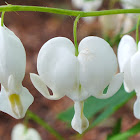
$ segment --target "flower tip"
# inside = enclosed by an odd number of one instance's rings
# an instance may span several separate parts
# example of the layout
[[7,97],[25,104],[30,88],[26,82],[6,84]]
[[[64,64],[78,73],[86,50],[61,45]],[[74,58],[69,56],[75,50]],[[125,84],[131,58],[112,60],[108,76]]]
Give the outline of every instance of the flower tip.
[[89,122],[85,116],[84,116],[80,119],[79,119],[75,116],[74,116],[71,123],[73,129],[79,133],[81,134],[88,128],[89,124]]
[[138,119],[140,119],[140,97],[137,97],[137,99],[134,104],[134,116]]

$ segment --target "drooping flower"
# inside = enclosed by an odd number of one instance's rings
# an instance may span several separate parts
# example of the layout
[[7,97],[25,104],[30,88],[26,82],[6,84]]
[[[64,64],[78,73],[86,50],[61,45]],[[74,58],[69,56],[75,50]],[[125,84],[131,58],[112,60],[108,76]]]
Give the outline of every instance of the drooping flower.
[[[79,47],[79,54],[76,58],[75,53],[75,48],[73,43],[68,39],[64,37],[57,37],[50,40],[44,44],[39,53],[37,61],[37,68],[39,75],[33,74],[30,75],[32,83],[35,87],[42,95],[48,99],[54,100],[58,100],[66,95],[73,100],[75,104],[74,103],[75,114],[71,123],[73,128],[81,134],[89,125],[89,123],[83,112],[84,100],[90,96],[94,96],[97,98],[103,99],[108,98],[112,96],[117,92],[121,85],[123,80],[123,74],[121,73],[115,75],[117,70],[117,60],[115,55],[112,49],[108,43],[104,40],[98,37],[91,36],[85,38],[80,42]],[[104,89],[109,85],[107,93],[103,94]],[[49,94],[48,87],[53,91],[53,95]]]
[[124,72],[124,87],[126,91],[126,92],[130,92],[134,90],[136,91],[137,99],[134,105],[134,116],[139,119],[140,119],[140,43],[138,44],[138,48],[137,50],[137,45],[135,41],[131,36],[127,35],[124,35],[119,44],[118,53],[118,60],[121,72]]
[[41,137],[40,134],[37,132],[38,131],[33,128],[25,128],[27,127],[22,124],[17,124],[17,126],[16,124],[12,130],[11,136],[11,140],[41,140]]
[[0,81],[1,85],[0,100],[0,110],[8,114],[17,119],[22,118],[25,116],[26,111],[33,101],[33,97],[26,88],[22,86],[22,81],[25,75],[26,60],[26,56],[24,48],[20,40],[14,33],[4,26],[0,26]]
[[[102,4],[103,0],[72,0],[72,3],[75,8],[81,9],[86,12],[95,11],[99,9]],[[84,17],[83,19],[87,22],[89,22],[94,21],[95,17]]]

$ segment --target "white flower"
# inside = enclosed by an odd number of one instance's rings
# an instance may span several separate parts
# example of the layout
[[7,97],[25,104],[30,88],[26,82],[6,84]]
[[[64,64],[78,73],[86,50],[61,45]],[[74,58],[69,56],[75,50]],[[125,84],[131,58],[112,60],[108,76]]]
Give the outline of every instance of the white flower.
[[32,128],[27,128],[22,124],[17,124],[17,126],[16,124],[12,130],[11,139],[12,140],[41,140],[40,134],[34,129]]
[[[103,0],[72,0],[72,4],[75,5],[73,6],[79,9],[81,9],[86,12],[95,11],[99,9],[102,4]],[[91,22],[96,18],[94,17],[84,17],[83,19],[87,22]]]
[[[73,43],[68,39],[64,37],[57,37],[50,40],[44,44],[39,53],[37,61],[37,68],[39,75],[33,74],[30,75],[32,83],[41,94],[45,97],[52,100],[56,100],[61,98],[65,95],[72,99],[75,103],[74,107],[75,109],[75,113],[74,117],[72,121],[72,126],[77,132],[81,133],[87,128],[89,124],[86,118],[83,113],[83,101],[90,96],[94,96],[98,98],[103,99],[108,98],[112,96],[117,92],[121,85],[123,80],[123,75],[122,73],[115,75],[117,70],[117,60],[115,55],[112,49],[108,43],[104,40],[98,37],[92,36],[84,38],[80,43],[79,46],[79,54],[77,58],[75,55],[75,48]],[[107,93],[103,94],[104,89],[109,85]],[[53,91],[53,95],[50,95],[47,86]]]
[[4,26],[5,27],[1,27],[0,25],[0,81],[1,85],[0,100],[0,110],[8,114],[17,119],[22,118],[25,116],[26,111],[33,101],[33,97],[26,88],[22,86],[22,81],[24,77],[25,73],[26,60],[26,56],[24,48],[20,40],[14,33]]
[[119,45],[118,52],[118,59],[121,73],[122,72],[124,72],[124,87],[126,91],[126,92],[130,92],[134,90],[136,91],[137,99],[134,105],[134,114],[136,118],[140,119],[140,42],[138,45],[138,49],[135,41],[131,36],[127,35],[125,35],[121,40]]

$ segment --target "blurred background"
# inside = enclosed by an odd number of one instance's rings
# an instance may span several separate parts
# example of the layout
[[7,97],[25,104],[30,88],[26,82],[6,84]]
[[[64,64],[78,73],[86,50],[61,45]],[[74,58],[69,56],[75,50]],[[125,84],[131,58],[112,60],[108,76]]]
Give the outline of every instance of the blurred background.
[[[117,121],[117,120],[121,118],[121,131],[123,132],[130,128],[139,121],[133,117],[133,106],[134,100],[133,98],[122,107],[104,121],[104,120],[93,128],[84,134],[79,138],[74,136],[78,134],[73,130],[69,124],[57,115],[66,110],[73,105],[73,101],[66,97],[59,100],[55,101],[48,100],[41,95],[34,87],[31,82],[29,77],[29,73],[37,73],[36,65],[37,61],[37,56],[40,49],[43,44],[51,38],[61,36],[66,37],[73,41],[73,24],[75,17],[44,13],[36,12],[5,12],[4,24],[18,36],[22,42],[25,48],[27,57],[26,74],[23,83],[24,86],[27,87],[35,99],[33,103],[30,108],[30,110],[38,115],[62,135],[65,139],[70,140],[80,139],[87,140],[106,140],[106,138],[111,132],[112,134],[112,129]],[[117,19],[116,24],[120,24],[121,28],[119,27],[111,27],[111,22],[115,20],[115,17],[109,17],[113,19],[110,22],[109,19],[103,19],[97,18],[92,21],[88,21],[84,19],[80,19],[78,26],[78,43],[85,37],[90,35],[102,37],[108,41],[114,49],[115,53],[120,39],[120,33],[122,34],[122,24],[125,22],[122,22]],[[0,1],[0,5],[6,5],[6,3],[16,5],[29,5],[62,8],[66,9],[70,9],[81,10],[81,8],[78,8],[74,5],[73,5],[71,0],[13,0],[8,0],[6,1]],[[8,115],[0,111],[0,140],[10,140],[10,137],[13,126],[19,123],[23,123],[23,119],[21,120],[16,120]],[[35,128],[40,134],[43,140],[56,140],[56,137],[55,137],[43,128],[34,122],[35,121],[29,120],[29,127]],[[109,0],[104,0],[98,10],[109,9],[122,8],[122,5],[118,2],[114,3],[112,7]],[[140,140],[140,134],[135,135],[130,140]],[[135,32],[131,32],[131,35],[135,37]],[[97,106],[90,106],[94,110]],[[118,29],[117,33],[113,31],[117,28]],[[103,27],[106,23],[108,27]],[[95,121],[92,117],[91,122]],[[132,29],[135,25],[134,25],[129,28]],[[96,113],[95,117],[98,115]]]

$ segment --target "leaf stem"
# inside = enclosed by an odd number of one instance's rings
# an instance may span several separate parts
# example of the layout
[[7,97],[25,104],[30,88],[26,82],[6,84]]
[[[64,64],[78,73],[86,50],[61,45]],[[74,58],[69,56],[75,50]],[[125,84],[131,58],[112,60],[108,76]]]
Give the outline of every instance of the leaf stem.
[[28,110],[27,113],[28,118],[32,119],[33,120],[44,128],[48,131],[55,136],[57,136],[55,137],[59,140],[64,140],[64,138],[55,130],[48,124],[38,116],[34,113]]
[[3,28],[4,22],[4,17],[5,11],[3,11],[1,15],[1,25]]
[[136,32],[136,42],[138,46],[139,40],[139,27],[140,19],[140,15],[137,21]]
[[75,48],[75,56],[79,56],[77,55],[79,54],[78,49],[77,36],[77,24],[81,16],[82,15],[78,15],[75,20],[74,22],[73,31],[74,40]]
[[4,12],[20,11],[31,11],[42,12],[46,12],[56,14],[58,14],[72,16],[76,16],[76,17],[80,14],[82,14],[81,17],[96,16],[108,15],[119,14],[134,13],[140,13],[140,9],[122,9],[106,10],[98,11],[86,12],[73,10],[69,10],[56,8],[47,7],[33,6],[29,6],[13,5],[3,5],[5,6],[0,6],[0,12],[6,11]]

